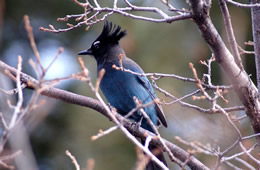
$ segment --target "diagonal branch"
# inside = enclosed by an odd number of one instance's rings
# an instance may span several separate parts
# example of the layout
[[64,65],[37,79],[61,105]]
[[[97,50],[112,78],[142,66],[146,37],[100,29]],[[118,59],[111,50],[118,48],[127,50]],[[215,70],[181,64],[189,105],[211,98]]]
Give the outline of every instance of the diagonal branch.
[[[204,39],[209,46],[212,52],[215,56],[217,61],[232,83],[233,85],[238,84],[241,86],[235,86],[234,88],[236,92],[239,97],[241,102],[244,106],[247,114],[250,119],[252,126],[256,134],[260,132],[260,104],[258,100],[257,101],[258,95],[258,91],[254,84],[247,73],[241,70],[235,61],[234,57],[227,48],[223,41],[212,22],[209,16],[209,7],[204,1],[200,0],[190,0],[190,3],[193,14],[193,18],[199,29]],[[260,137],[257,137],[258,142],[260,145]]]
[[[111,120],[111,118],[102,104],[97,100],[89,97],[83,96],[76,94],[63,90],[51,87],[45,89],[40,93],[43,95],[60,100],[66,102],[79,105],[93,109],[97,111]],[[170,142],[164,139],[163,139],[165,144],[169,148],[173,155],[181,161],[183,162],[187,162],[186,166],[188,166],[192,169],[204,170],[208,170],[208,168],[198,160],[187,152]],[[152,136],[156,136],[155,135],[144,129],[140,127],[133,126],[133,122],[131,120],[123,118],[123,117],[116,113],[116,117],[122,124],[126,129],[137,137],[138,137],[145,140],[148,135]],[[20,74],[21,78],[21,82],[27,84],[27,88],[32,89],[34,89],[39,83],[37,80],[26,74],[21,72]],[[14,68],[8,65],[1,61],[0,62],[0,72],[4,72],[6,70],[10,71],[15,77],[18,71]],[[163,147],[159,139],[155,137],[151,139],[151,143],[156,146]]]
[[230,46],[231,51],[234,57],[236,64],[241,68],[239,69],[243,70],[243,66],[242,63],[238,49],[238,47],[235,36],[233,30],[231,21],[231,17],[228,10],[226,2],[223,0],[219,0],[219,2],[223,17],[225,26],[228,39]]

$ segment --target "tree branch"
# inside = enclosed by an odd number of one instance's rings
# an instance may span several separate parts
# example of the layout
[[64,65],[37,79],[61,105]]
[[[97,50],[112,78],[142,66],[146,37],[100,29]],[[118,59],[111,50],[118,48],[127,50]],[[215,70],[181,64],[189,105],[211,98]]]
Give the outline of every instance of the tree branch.
[[[254,44],[255,57],[256,73],[257,78],[258,94],[259,95],[258,97],[260,98],[260,20],[259,22],[260,14],[260,6],[251,8],[252,27],[252,28]],[[250,2],[253,6],[254,5],[256,1],[252,0],[250,0]]]
[[[204,39],[209,46],[212,52],[215,56],[217,61],[230,80],[234,85],[240,85],[238,86],[234,86],[235,90],[246,110],[248,117],[250,118],[251,124],[256,134],[260,132],[260,104],[258,100],[257,101],[258,95],[258,91],[254,84],[246,72],[241,70],[235,61],[233,56],[227,48],[216,29],[211,20],[209,16],[209,12],[210,8],[204,1],[200,0],[190,0],[191,7],[193,14],[193,18],[199,29]],[[259,145],[260,143],[260,137],[257,137]]]
[[241,62],[240,54],[238,50],[238,47],[233,30],[231,21],[231,17],[228,10],[226,2],[223,0],[219,0],[219,2],[223,17],[226,31],[228,39],[230,46],[231,51],[234,57],[236,64],[242,69],[243,69],[242,60]]
[[[170,11],[177,13],[177,16],[176,14],[172,15],[170,15],[164,12],[160,9],[155,7],[148,7],[136,6],[132,4],[127,0],[124,0],[127,6],[125,7],[117,7],[117,0],[114,1],[112,7],[101,7],[99,3],[95,0],[94,2],[94,6],[91,5],[87,0],[86,3],[81,3],[76,0],[73,0],[76,4],[84,8],[85,13],[81,14],[71,15],[67,15],[66,17],[56,19],[59,21],[63,21],[67,22],[70,18],[75,18],[75,19],[78,23],[74,25],[67,23],[68,27],[69,28],[57,29],[53,27],[55,26],[49,25],[49,28],[40,27],[40,30],[45,31],[56,33],[65,32],[79,27],[83,25],[90,26],[94,24],[104,20],[109,16],[113,14],[117,14],[128,17],[138,20],[140,20],[158,23],[171,23],[175,21],[190,19],[192,17],[190,12],[189,12],[182,10],[178,10],[168,3],[163,0],[162,3],[166,4],[169,7]],[[140,15],[132,13],[134,12],[141,12],[152,13],[158,15],[157,17],[147,17]]]
[[[41,94],[49,97],[64,101],[65,102],[79,105],[93,109],[97,111],[108,118],[111,119],[105,108],[103,106],[98,100],[88,97],[79,95],[63,90],[51,87],[50,87],[42,91]],[[198,160],[187,152],[170,142],[164,139],[163,140],[164,142],[168,148],[169,148],[173,155],[181,161],[186,163],[186,165],[190,167],[192,169],[204,170],[208,170],[210,168],[208,168]],[[126,119],[118,114],[116,114],[116,117],[122,124],[126,129],[137,137],[138,137],[145,140],[148,135],[152,136],[156,136],[155,135],[144,129],[140,127],[133,126],[133,122],[131,120],[127,119]],[[21,72],[20,74],[21,80],[21,82],[27,84],[27,88],[32,89],[34,89],[39,83],[37,80],[26,74]],[[8,65],[1,61],[0,62],[0,71],[4,73],[6,69],[7,70],[15,76],[16,76],[18,70]],[[152,138],[151,143],[154,145],[162,147],[161,144],[160,140],[156,138]]]
[[255,3],[251,4],[245,4],[233,1],[234,0],[224,0],[227,2],[238,7],[247,8],[260,7],[260,3],[257,3],[253,4]]

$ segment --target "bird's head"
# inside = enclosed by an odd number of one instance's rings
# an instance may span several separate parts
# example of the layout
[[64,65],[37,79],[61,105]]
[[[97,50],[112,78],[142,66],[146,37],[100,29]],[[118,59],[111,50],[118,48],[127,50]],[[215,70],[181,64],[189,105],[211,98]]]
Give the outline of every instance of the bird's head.
[[97,61],[105,57],[110,57],[123,53],[123,51],[120,47],[119,44],[119,40],[126,35],[126,30],[122,31],[121,32],[121,27],[117,25],[113,25],[112,22],[106,21],[105,21],[103,29],[101,33],[96,40],[92,43],[91,47],[87,50],[82,51],[77,54],[82,55],[90,55],[94,56]]

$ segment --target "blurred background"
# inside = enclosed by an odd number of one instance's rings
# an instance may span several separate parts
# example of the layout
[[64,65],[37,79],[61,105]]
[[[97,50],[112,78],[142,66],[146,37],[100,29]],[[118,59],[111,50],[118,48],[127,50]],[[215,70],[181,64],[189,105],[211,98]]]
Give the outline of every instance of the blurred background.
[[[95,160],[95,170],[109,170],[134,169],[136,161],[135,147],[120,131],[116,131],[95,141],[91,141],[90,137],[98,133],[99,129],[105,130],[113,125],[108,119],[91,109],[66,103],[44,97],[40,99],[45,99],[47,103],[37,108],[25,122],[25,129],[21,128],[13,136],[15,142],[11,142],[6,146],[7,150],[10,144],[14,150],[19,149],[24,150],[23,154],[17,158],[16,163],[21,170],[29,166],[43,170],[60,169],[75,169],[69,158],[64,154],[68,149],[76,158],[82,168],[86,168],[89,160]],[[47,66],[58,51],[59,47],[64,47],[64,51],[47,73],[46,79],[51,79],[63,77],[79,72],[80,68],[77,59],[77,53],[82,50],[87,49],[100,33],[104,23],[95,24],[86,32],[84,26],[71,31],[57,34],[39,31],[40,26],[46,27],[50,24],[57,28],[63,28],[68,27],[62,22],[57,22],[57,17],[63,17],[68,14],[79,14],[85,11],[70,0],[25,0],[0,0],[0,59],[10,65],[16,67],[18,54],[23,57],[23,72],[35,77],[35,72],[28,63],[30,58],[35,60],[24,25],[23,18],[25,14],[29,15],[34,35],[44,66]],[[120,43],[125,50],[127,55],[134,60],[147,72],[170,73],[186,77],[194,77],[189,67],[189,61],[194,64],[200,77],[207,71],[206,67],[199,64],[199,60],[206,60],[212,55],[200,35],[194,23],[189,20],[175,22],[171,24],[159,24],[135,20],[114,14],[107,19],[127,30],[128,34]],[[213,147],[220,147],[222,151],[232,144],[237,138],[236,134],[226,120],[224,116],[219,114],[213,115],[198,112],[194,110],[182,107],[178,104],[163,107],[166,115],[169,128],[160,127],[161,136],[186,149],[189,149],[175,140],[176,135],[188,141],[198,141],[205,145],[209,144]],[[253,47],[244,47],[244,41],[252,40],[250,9],[242,9],[230,6],[230,11],[232,18],[233,26],[238,43],[241,47],[251,51]],[[178,97],[191,93],[197,88],[195,84],[168,78],[164,78],[157,82],[160,87]],[[76,80],[68,80],[60,82],[57,87],[82,95],[93,97],[93,94],[87,84]],[[217,2],[213,1],[211,16],[213,21],[221,35],[226,39],[221,14]],[[215,85],[230,84],[216,62],[212,64],[212,80]],[[243,56],[242,59],[246,70],[255,83],[255,68],[253,56]],[[6,104],[7,97],[15,104],[16,96],[9,97],[0,93],[0,112],[4,113],[6,118],[13,112]],[[83,58],[90,73],[91,79],[94,84],[96,77],[96,61],[90,56],[84,56]],[[237,124],[244,136],[252,133],[249,121],[245,118]],[[199,153],[196,157],[211,168],[215,166],[216,158]],[[167,11],[166,7],[155,0],[145,0],[141,2],[133,0],[131,2],[137,5],[144,6],[155,5]],[[229,100],[229,104],[223,104],[223,107],[240,105],[238,98],[231,90],[225,97]],[[1,73],[0,87],[6,89],[11,89],[16,86],[12,81]],[[211,107],[208,102],[186,99],[185,101],[207,108]],[[184,1],[175,1],[170,1],[177,8],[187,7]],[[26,105],[33,91],[25,90],[24,95]],[[112,6],[113,2],[102,0],[100,5],[108,5]],[[172,101],[161,94],[157,93],[159,97],[167,101]],[[234,116],[242,116],[245,112],[234,112]],[[169,163],[170,169],[178,169],[173,163]],[[240,152],[239,147],[230,153]],[[246,142],[251,146],[254,140]],[[225,164],[222,169],[230,169]],[[118,6],[126,5],[119,2]],[[246,157],[242,158],[251,163]],[[70,23],[76,23],[72,19]],[[238,166],[243,166],[234,162]]]

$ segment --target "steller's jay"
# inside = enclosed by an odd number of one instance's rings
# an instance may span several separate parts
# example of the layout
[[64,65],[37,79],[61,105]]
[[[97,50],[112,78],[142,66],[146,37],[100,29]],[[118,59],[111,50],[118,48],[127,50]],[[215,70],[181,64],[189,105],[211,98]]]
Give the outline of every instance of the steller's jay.
[[[135,97],[139,100],[144,104],[151,103],[157,97],[148,78],[144,76],[140,76],[112,68],[113,65],[120,67],[120,59],[124,68],[139,73],[144,73],[140,66],[132,60],[126,56],[124,51],[119,44],[119,40],[126,35],[126,30],[122,31],[120,26],[114,25],[111,22],[105,21],[104,26],[102,32],[97,39],[93,42],[91,47],[87,50],[80,52],[79,55],[92,55],[96,59],[98,72],[102,69],[105,68],[105,73],[101,81],[100,86],[101,89],[108,102],[114,107],[116,108],[118,113],[125,115],[134,108],[136,107],[136,103],[135,103],[133,98]],[[156,103],[144,108],[144,110],[147,114],[153,123],[153,124],[157,126],[161,123],[167,128],[167,125],[163,111],[161,107]],[[137,111],[129,118],[136,122],[140,122],[142,127],[152,132],[154,131],[145,118],[143,118],[141,111]],[[161,168],[155,162],[151,161],[146,166],[146,170],[160,170]],[[167,166],[167,164],[163,156],[163,153],[161,153],[156,156]],[[151,145],[149,148],[151,150],[155,149],[156,147]]]

